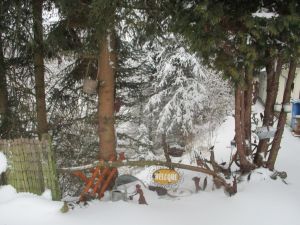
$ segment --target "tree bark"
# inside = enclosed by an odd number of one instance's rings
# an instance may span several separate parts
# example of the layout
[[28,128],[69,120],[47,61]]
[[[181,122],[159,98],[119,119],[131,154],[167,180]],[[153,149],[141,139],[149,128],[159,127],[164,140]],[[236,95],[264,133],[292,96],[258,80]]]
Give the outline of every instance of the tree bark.
[[244,141],[244,120],[242,120],[243,115],[244,105],[242,105],[244,96],[244,94],[240,85],[241,84],[238,84],[235,90],[235,138],[237,150],[237,153],[239,157],[240,164],[240,168],[242,172],[242,173],[246,173],[250,171],[253,167],[253,165],[247,160],[246,155]]
[[116,147],[115,126],[114,128],[115,120],[114,110],[115,90],[115,77],[117,62],[116,44],[114,43],[116,42],[114,34],[108,32],[108,34],[101,40],[100,45],[100,51],[98,65],[98,79],[100,83],[99,93],[99,106],[98,110],[99,120],[99,136],[100,142],[99,146],[100,154],[100,159],[109,160],[111,156],[116,156]]
[[6,68],[4,60],[3,48],[2,39],[2,35],[0,32],[0,112],[3,116],[8,110],[8,96],[7,87],[6,72]]
[[[277,157],[280,147],[283,131],[284,133],[284,128],[286,121],[287,113],[282,109],[279,116],[276,133],[275,134],[270,152],[267,163],[267,167],[271,170],[273,170]],[[290,104],[291,89],[295,77],[295,73],[297,65],[297,63],[295,59],[291,59],[290,63],[289,68],[288,76],[284,92],[282,104]]]
[[253,77],[253,64],[246,69],[245,78],[246,85],[246,89],[244,92],[244,127],[245,139],[248,143],[248,145],[246,145],[246,151],[247,155],[251,154],[251,111],[252,101],[253,83],[252,85]]
[[[279,56],[277,60],[277,65],[275,70],[274,67],[274,62],[273,60],[269,62],[266,66],[267,76],[267,95],[264,113],[263,126],[271,126],[273,125],[274,117],[274,104],[275,106],[278,91],[280,74],[281,74],[283,63],[283,57]],[[270,139],[263,139],[259,141],[259,142],[256,154],[255,153],[254,163],[259,167],[263,165],[263,155],[267,156],[266,155],[268,148],[268,144]]]
[[166,133],[162,134],[162,145],[165,157],[167,162],[171,162],[171,159],[169,153],[169,149],[168,145],[166,141],[166,134],[164,134]]
[[6,68],[4,58],[3,48],[2,39],[2,35],[0,32],[0,112],[1,124],[0,137],[3,138],[7,139],[9,136],[10,131],[11,127],[10,122],[10,115],[8,101],[9,103],[7,87]]
[[43,27],[42,23],[43,21],[42,16],[43,4],[43,0],[32,0],[33,22],[34,46],[33,52],[33,60],[34,68],[36,100],[37,125],[37,132],[40,139],[41,139],[42,135],[48,132],[47,113],[46,109],[45,90],[44,63],[44,59],[43,36]]

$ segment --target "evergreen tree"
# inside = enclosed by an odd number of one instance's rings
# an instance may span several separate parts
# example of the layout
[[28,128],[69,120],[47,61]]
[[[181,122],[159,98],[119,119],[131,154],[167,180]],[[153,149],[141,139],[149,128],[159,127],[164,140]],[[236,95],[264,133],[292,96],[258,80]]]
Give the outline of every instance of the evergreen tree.
[[230,109],[230,104],[229,91],[225,83],[219,75],[212,72],[205,68],[197,56],[189,52],[186,48],[182,40],[178,40],[173,37],[164,40],[164,43],[155,59],[156,73],[153,75],[154,79],[152,83],[153,92],[146,106],[146,113],[151,117],[155,127],[156,135],[166,134],[169,139],[177,140],[181,140],[182,143],[176,143],[186,146],[192,141],[194,137],[204,132],[208,128],[207,123],[213,129],[223,118]]
[[47,111],[46,106],[45,79],[44,56],[44,51],[43,34],[44,36],[43,27],[43,20],[42,16],[43,12],[43,0],[33,0],[32,3],[33,25],[33,62],[35,82],[36,107],[37,119],[37,132],[41,140],[42,135],[48,133]]
[[265,55],[268,54],[267,60],[280,57],[281,54],[294,57],[299,53],[298,27],[297,22],[299,19],[298,11],[299,6],[295,1],[287,2],[251,1],[253,2],[230,1],[216,1],[190,2],[166,1],[163,9],[169,16],[171,13],[171,25],[176,31],[181,33],[188,38],[193,49],[198,52],[203,57],[207,64],[223,72],[234,84],[236,88],[235,99],[236,138],[238,156],[241,163],[241,170],[245,172],[252,168],[251,162],[247,160],[247,138],[249,130],[249,114],[249,93],[246,92],[251,84],[254,69],[260,68],[263,63],[267,64]]
[[[241,2],[211,1],[205,1],[200,3],[192,2],[188,3],[184,2],[171,2],[173,4],[168,5],[172,19],[171,25],[176,31],[181,33],[189,40],[191,47],[199,53],[207,64],[220,71],[231,80],[235,87],[235,140],[237,144],[237,151],[241,165],[241,170],[245,172],[249,171],[253,166],[251,162],[247,160],[247,142],[251,141],[246,139],[246,134],[245,130],[250,130],[245,125],[245,91],[247,86],[252,85],[251,80],[255,63],[257,58],[256,46],[253,45],[254,41],[247,28],[247,23],[252,23],[255,19],[250,15],[256,11],[259,4],[255,1],[248,4],[241,4]],[[246,106],[251,107],[249,103]],[[250,117],[249,112],[247,117]]]
[[30,76],[30,67],[31,63],[30,54],[30,33],[27,32],[30,30],[30,24],[31,14],[29,1],[1,1],[0,5],[1,13],[0,28],[1,38],[0,42],[1,81],[0,89],[1,103],[1,115],[0,134],[2,138],[13,138],[23,136],[30,136],[32,131],[31,110],[26,110],[31,100],[31,87],[28,87]]

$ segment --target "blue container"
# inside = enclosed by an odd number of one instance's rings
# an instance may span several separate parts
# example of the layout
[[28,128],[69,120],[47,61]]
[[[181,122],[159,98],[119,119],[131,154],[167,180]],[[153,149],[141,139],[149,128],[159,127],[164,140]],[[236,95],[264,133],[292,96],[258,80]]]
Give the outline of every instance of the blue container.
[[292,117],[291,122],[291,126],[294,130],[296,123],[295,116],[300,116],[300,99],[296,99],[298,100],[292,100]]

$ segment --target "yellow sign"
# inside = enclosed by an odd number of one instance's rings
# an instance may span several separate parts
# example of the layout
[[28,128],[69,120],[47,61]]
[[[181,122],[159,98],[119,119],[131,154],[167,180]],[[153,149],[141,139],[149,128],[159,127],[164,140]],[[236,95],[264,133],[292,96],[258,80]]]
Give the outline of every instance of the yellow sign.
[[178,183],[180,179],[180,176],[178,172],[174,170],[170,169],[158,169],[160,170],[156,170],[153,174],[153,178],[154,182],[159,184],[162,185],[169,185]]

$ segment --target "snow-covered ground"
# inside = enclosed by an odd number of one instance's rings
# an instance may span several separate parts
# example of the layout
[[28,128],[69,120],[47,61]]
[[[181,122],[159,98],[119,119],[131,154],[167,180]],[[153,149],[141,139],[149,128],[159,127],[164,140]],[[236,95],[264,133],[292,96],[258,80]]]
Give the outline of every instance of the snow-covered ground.
[[5,156],[1,151],[0,154],[0,174],[6,171],[7,167],[7,160]]
[[[255,225],[295,225],[300,224],[300,178],[299,174],[300,168],[300,138],[293,137],[288,128],[286,128],[276,168],[288,172],[287,184],[283,183],[281,179],[273,180],[268,177],[272,173],[263,169],[256,170],[252,175],[250,181],[239,182],[238,193],[232,197],[226,196],[222,190],[212,190],[211,180],[205,192],[204,191],[180,198],[160,198],[153,192],[148,191],[143,188],[148,205],[138,205],[136,199],[127,202],[95,201],[90,202],[87,206],[77,207],[67,213],[61,213],[62,202],[56,202],[49,200],[49,193],[39,196],[27,193],[17,193],[12,186],[0,186],[0,225],[97,225],[101,224],[108,225],[133,224],[146,225],[157,225],[161,224],[168,225],[190,225],[194,224],[217,225]],[[229,142],[233,137],[233,118],[229,117],[223,125],[219,128],[215,145],[216,157],[220,160],[228,161],[230,154]],[[179,188],[195,189],[191,178],[199,174],[183,170],[184,180]],[[144,170],[138,176],[147,182],[147,174]]]

